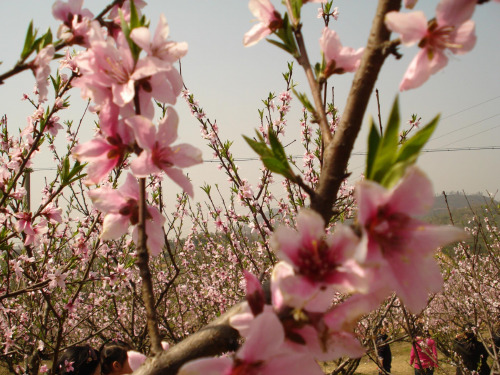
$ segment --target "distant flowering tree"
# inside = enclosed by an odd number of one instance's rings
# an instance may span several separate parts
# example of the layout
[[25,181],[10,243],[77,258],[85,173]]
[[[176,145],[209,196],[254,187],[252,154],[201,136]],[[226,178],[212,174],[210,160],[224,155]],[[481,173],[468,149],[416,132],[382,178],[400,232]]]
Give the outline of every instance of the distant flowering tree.
[[[95,17],[79,0],[55,1],[52,15],[62,22],[55,41],[50,30],[40,37],[30,24],[18,64],[0,76],[0,82],[31,68],[36,80],[36,100],[26,96],[35,109],[21,133],[13,133],[5,116],[1,122],[0,209],[0,273],[0,331],[4,362],[12,372],[33,374],[48,370],[40,361],[48,357],[55,363],[64,348],[89,340],[96,345],[111,338],[125,338],[151,357],[135,373],[226,374],[322,373],[317,362],[360,357],[365,352],[359,340],[362,324],[376,327],[381,323],[364,317],[390,299],[387,310],[394,304],[393,290],[413,314],[427,306],[428,296],[440,289],[443,281],[433,257],[437,247],[465,238],[465,232],[450,226],[432,226],[417,219],[432,203],[432,184],[415,164],[420,151],[437,127],[438,118],[399,139],[400,121],[397,99],[384,130],[371,123],[365,179],[353,189],[346,184],[349,158],[381,67],[398,45],[418,43],[421,50],[405,75],[400,90],[418,87],[447,63],[445,48],[459,54],[471,50],[475,41],[474,26],[470,18],[477,2],[440,0],[435,18],[428,23],[422,13],[400,14],[401,0],[380,0],[366,47],[358,49],[343,46],[328,21],[339,16],[331,1],[284,0],[286,12],[276,9],[269,0],[250,0],[249,9],[259,21],[243,38],[247,47],[269,36],[269,41],[287,52],[304,68],[312,99],[295,89],[291,62],[284,76],[286,88],[279,96],[270,93],[260,113],[260,124],[254,138],[244,137],[265,165],[257,185],[242,177],[231,150],[231,141],[222,138],[216,121],[210,119],[186,88],[175,63],[187,54],[187,44],[169,40],[169,27],[163,14],[153,34],[142,11],[145,1],[114,0]],[[217,186],[205,185],[206,205],[192,203],[194,188],[182,169],[202,162],[201,151],[189,144],[176,143],[179,117],[173,108],[181,94],[200,123],[201,132],[230,182],[229,195]],[[61,126],[57,113],[69,107],[68,92],[76,87],[98,120],[93,138],[84,144],[78,141],[79,126],[70,121]],[[43,200],[35,209],[29,199],[30,168],[33,158],[45,141],[57,165],[57,176],[43,187]],[[326,25],[319,40],[322,53],[319,63],[311,65],[302,33],[301,9],[309,2],[321,3],[321,17]],[[282,142],[293,93],[304,107],[300,125],[304,154],[302,167],[286,153]],[[326,98],[328,77],[354,71],[352,89],[342,115]],[[181,187],[174,214],[165,212],[163,181],[165,176]],[[63,153],[55,147],[55,136],[65,128],[68,144]],[[274,198],[270,185],[279,179],[287,194],[286,198]],[[61,68],[51,75],[50,61],[60,58]],[[76,50],[61,55],[57,52],[71,45]],[[390,40],[390,30],[399,32],[402,38]],[[233,351],[227,357],[199,358]],[[165,351],[162,338],[175,345]],[[55,95],[49,103],[50,82]],[[405,1],[407,8],[415,6],[416,1]],[[70,361],[65,370],[74,369]]]

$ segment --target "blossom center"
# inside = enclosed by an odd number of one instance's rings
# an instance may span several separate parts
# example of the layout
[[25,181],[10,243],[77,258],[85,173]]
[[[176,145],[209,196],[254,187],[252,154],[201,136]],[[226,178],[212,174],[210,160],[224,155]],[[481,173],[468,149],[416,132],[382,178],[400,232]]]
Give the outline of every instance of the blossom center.
[[316,282],[322,281],[336,271],[339,265],[327,243],[322,239],[318,240],[314,240],[299,250],[297,264],[299,271],[299,273],[311,281]]
[[404,213],[396,212],[391,212],[387,206],[381,206],[378,210],[375,216],[370,221],[367,226],[368,231],[375,241],[380,244],[383,253],[386,254],[401,247],[406,239],[405,232],[407,228],[410,217]]
[[261,373],[260,370],[262,366],[263,362],[261,361],[251,362],[247,362],[243,360],[236,358],[233,366],[229,374],[227,375],[257,375]]
[[428,28],[427,35],[420,41],[419,46],[421,48],[427,48],[432,55],[435,50],[442,50],[446,48],[462,48],[463,46],[459,44],[453,42],[453,34],[455,30],[455,27],[451,25],[442,26],[440,27],[435,20],[430,23]]
[[152,150],[152,156],[151,156],[154,164],[158,166],[160,168],[168,167],[172,167],[173,163],[169,161],[169,157],[171,156],[172,152],[172,150],[168,147],[164,147],[162,148],[156,141],[155,146]]

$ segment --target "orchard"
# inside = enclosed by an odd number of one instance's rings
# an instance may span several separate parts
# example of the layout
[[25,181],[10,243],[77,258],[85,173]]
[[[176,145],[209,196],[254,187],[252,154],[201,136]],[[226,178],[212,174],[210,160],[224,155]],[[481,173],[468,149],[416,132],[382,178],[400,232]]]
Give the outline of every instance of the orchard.
[[[478,6],[499,13],[498,0],[437,0],[434,15],[418,10],[421,1],[379,0],[370,25],[366,25],[367,44],[354,48],[343,44],[334,24],[343,11],[327,0],[249,0],[249,17],[257,20],[243,36],[242,50],[267,42],[283,56],[282,90],[264,97],[253,129],[242,129],[244,142],[261,161],[257,179],[245,175],[233,143],[187,85],[182,61],[189,54],[188,41],[172,41],[168,14],[150,14],[144,0],[116,0],[89,10],[83,0],[57,1],[51,7],[59,28],[40,33],[36,18],[28,25],[18,61],[11,67],[1,65],[0,85],[30,75],[36,88],[25,87],[26,124],[11,124],[7,107],[0,126],[0,365],[12,374],[81,373],[75,361],[62,361],[66,349],[87,344],[98,350],[106,342],[122,340],[144,355],[134,374],[229,375],[324,374],[323,362],[333,364],[333,373],[354,374],[361,356],[370,356],[377,365],[375,336],[383,326],[395,339],[416,343],[419,329],[430,330],[449,364],[466,371],[453,346],[454,335],[471,326],[488,350],[492,374],[500,372],[497,345],[500,310],[498,205],[492,195],[480,212],[474,212],[465,228],[450,215],[449,225],[433,225],[421,219],[433,206],[434,192],[431,180],[418,165],[419,156],[441,121],[438,114],[424,125],[415,114],[408,123],[400,114],[400,99],[409,90],[418,90],[449,65],[461,65],[453,57],[473,52],[478,36],[472,17]],[[368,101],[379,93],[374,89],[385,63],[399,63],[402,55],[412,53],[417,51],[402,77],[388,117],[366,120]],[[195,185],[188,171],[212,157],[227,182]],[[358,135],[367,134],[364,173],[354,184],[350,162]],[[184,140],[182,106],[187,107],[200,128],[204,151],[192,143],[193,134]],[[320,56],[307,54],[306,23],[321,23]],[[332,93],[338,76],[352,76],[346,102],[338,108]],[[50,155],[56,172],[41,179],[34,173],[39,155]],[[292,156],[285,133],[296,131],[301,157]],[[84,114],[63,121],[76,102],[85,103]],[[311,6],[319,11],[315,20],[305,20]],[[33,189],[40,190],[40,199],[33,199]]]

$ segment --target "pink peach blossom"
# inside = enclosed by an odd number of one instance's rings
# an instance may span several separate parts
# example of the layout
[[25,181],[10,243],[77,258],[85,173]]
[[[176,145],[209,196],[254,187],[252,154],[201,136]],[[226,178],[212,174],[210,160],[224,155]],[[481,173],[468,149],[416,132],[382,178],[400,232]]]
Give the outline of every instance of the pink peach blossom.
[[179,375],[225,375],[248,374],[271,375],[300,375],[304,374],[317,375],[324,374],[313,358],[306,353],[296,353],[284,347],[285,333],[279,318],[272,312],[266,311],[256,317],[250,324],[250,330],[245,342],[233,359],[226,357],[195,360],[184,365],[179,371]]
[[281,28],[283,22],[279,13],[275,9],[269,0],[250,0],[249,4],[249,8],[252,13],[260,22],[251,28],[252,29],[245,34],[243,42],[246,47],[256,44],[260,40],[264,38],[280,28]]
[[445,53],[447,49],[456,54],[463,54],[469,51],[474,47],[476,39],[474,22],[470,20],[477,2],[473,0],[441,0],[436,9],[436,18],[428,23],[424,13],[419,11],[409,13],[389,12],[386,16],[385,23],[390,30],[400,33],[402,43],[408,46],[417,43],[421,49],[414,58],[407,70],[400,85],[400,91],[416,88],[420,86],[428,80],[430,76],[443,68],[448,63],[448,58]]
[[[101,211],[105,214],[101,236],[102,240],[107,240],[116,239],[127,233],[130,225],[136,225],[139,221],[139,208],[138,204],[139,196],[139,186],[137,180],[132,174],[128,174],[124,183],[118,190],[108,187],[104,187],[89,191],[88,194],[97,209]],[[163,228],[165,218],[161,214],[156,207],[148,206],[147,211],[146,229],[147,239],[146,247],[154,257],[160,253],[165,242]],[[138,228],[135,227],[132,234],[134,242],[137,243],[138,235]]]
[[350,47],[343,47],[336,32],[325,27],[320,40],[320,45],[325,57],[327,65],[324,74],[327,77],[333,74],[341,74],[347,72],[355,72],[359,66],[364,49],[360,47],[357,51]]
[[134,174],[138,177],[143,177],[163,171],[175,182],[180,186],[191,196],[193,196],[193,188],[191,183],[187,177],[183,175],[181,170],[175,167],[185,168],[202,162],[200,150],[188,144],[170,145],[177,139],[178,116],[173,108],[168,107],[166,115],[160,123],[157,132],[154,125],[149,119],[143,116],[134,116],[124,121],[135,131],[135,137],[138,144],[143,150],[137,159],[131,163],[131,168]]
[[58,37],[64,40],[69,44],[76,44],[87,45],[87,35],[90,29],[90,23],[94,16],[88,9],[82,9],[83,0],[70,0],[66,3],[58,0],[54,4],[52,10],[53,16],[64,23],[59,28],[57,34]]
[[367,252],[366,265],[374,268],[372,289],[380,291],[380,287],[388,292],[395,290],[409,308],[416,313],[426,305],[428,293],[437,292],[443,283],[439,268],[433,258],[434,253],[439,246],[465,238],[465,232],[457,227],[429,225],[413,217],[426,213],[431,207],[434,199],[432,185],[426,175],[414,166],[409,168],[398,185],[388,190],[374,182],[366,180],[360,183],[355,191],[359,210],[358,218],[363,232],[363,245]]
[[101,129],[102,130],[111,133],[105,137],[99,136],[86,143],[74,147],[73,154],[77,160],[91,163],[87,168],[88,176],[84,183],[89,184],[96,184],[103,180],[113,168],[120,164],[124,159],[126,153],[132,151],[133,141],[133,135],[132,130],[127,125],[120,122],[115,128],[110,125]]
[[326,235],[324,229],[324,222],[320,215],[311,210],[302,210],[297,217],[297,231],[287,227],[279,227],[272,236],[270,241],[273,248],[277,250],[279,256],[291,265],[289,266],[280,262],[273,272],[273,282],[283,295],[284,303],[290,306],[317,312],[325,311],[330,305],[334,292],[341,292],[347,293],[357,291],[366,291],[367,287],[364,281],[364,271],[356,260],[358,250],[359,240],[349,227],[342,225],[338,225],[333,235]]
[[150,56],[154,57],[166,62],[172,63],[180,59],[186,55],[188,47],[186,42],[179,43],[168,40],[169,32],[169,27],[164,15],[162,14],[152,39],[149,29],[145,27],[141,27],[133,29],[129,37]]
[[53,58],[55,53],[55,47],[51,44],[42,49],[37,55],[32,64],[31,67],[35,76],[37,87],[38,88],[39,102],[43,102],[46,100],[48,93],[48,88],[49,84],[48,80],[50,73],[50,65],[49,65]]

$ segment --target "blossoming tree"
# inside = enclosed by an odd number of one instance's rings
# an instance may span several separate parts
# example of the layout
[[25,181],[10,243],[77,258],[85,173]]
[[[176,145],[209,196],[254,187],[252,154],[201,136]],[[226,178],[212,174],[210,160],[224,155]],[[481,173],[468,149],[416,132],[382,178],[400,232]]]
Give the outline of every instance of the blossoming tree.
[[[191,93],[183,89],[183,81],[175,63],[187,54],[187,44],[170,41],[167,20],[162,15],[154,32],[142,12],[145,1],[114,0],[96,16],[78,0],[55,1],[52,15],[61,22],[55,41],[50,30],[40,37],[30,24],[18,64],[0,76],[1,82],[31,68],[37,84],[35,111],[19,135],[12,135],[6,118],[2,121],[1,220],[5,225],[0,235],[2,253],[1,322],[5,362],[12,371],[35,373],[49,369],[40,362],[46,355],[55,364],[62,349],[86,340],[106,340],[120,335],[151,356],[136,373],[225,374],[323,373],[317,362],[361,356],[364,351],[355,334],[356,323],[395,291],[410,311],[418,312],[426,306],[429,293],[438,292],[443,280],[433,257],[437,247],[465,238],[465,232],[452,226],[430,226],[417,218],[432,206],[433,191],[430,180],[415,164],[420,151],[438,124],[438,117],[401,142],[399,137],[400,119],[397,99],[383,131],[372,120],[364,181],[357,185],[353,194],[346,188],[349,158],[382,64],[392,55],[398,55],[397,46],[417,43],[421,49],[401,81],[401,91],[418,87],[447,64],[446,49],[454,53],[467,53],[475,44],[474,23],[470,20],[477,0],[440,0],[435,18],[428,22],[422,12],[401,13],[401,0],[379,0],[367,45],[359,50],[343,46],[328,21],[338,13],[327,0],[284,0],[282,9],[276,9],[269,0],[250,0],[249,9],[260,21],[243,38],[247,47],[265,38],[291,55],[304,70],[311,94],[295,92],[291,64],[285,74],[286,90],[279,96],[278,123],[262,117],[255,138],[244,137],[265,165],[255,191],[235,165],[229,142],[221,139],[216,122],[209,120]],[[180,119],[173,107],[181,93],[200,123],[203,133],[231,182],[234,194],[220,208],[212,201],[213,187],[206,185],[207,207],[190,207],[193,186],[182,169],[202,162],[201,153],[195,146],[176,142]],[[70,143],[63,154],[54,146],[54,136],[63,128],[56,114],[68,106],[67,92],[78,89],[98,121],[94,138],[83,144],[76,140],[80,125],[65,124]],[[45,187],[41,205],[34,211],[23,187],[34,155],[46,140],[59,166],[56,178]],[[280,141],[293,92],[305,108],[301,122],[306,157],[303,168],[295,168]],[[301,9],[309,3],[319,3],[325,27],[319,40],[323,52],[319,63],[311,65],[302,33]],[[342,115],[326,101],[326,84],[331,75],[355,72],[351,90]],[[161,183],[165,176],[184,190],[177,198],[177,212],[167,221]],[[281,178],[289,196],[287,200],[275,199],[268,188],[275,178]],[[190,235],[182,239],[183,219],[192,218]],[[353,196],[358,207],[351,224],[342,221],[351,214]],[[205,216],[209,215],[220,233],[211,235]],[[275,111],[272,94],[264,103],[269,114]],[[60,59],[61,68],[51,75],[50,61]],[[233,200],[238,199],[249,213],[240,215]],[[166,337],[174,345],[166,352],[160,342]],[[235,353],[227,357],[204,358],[231,350]],[[205,269],[215,269],[218,276],[208,278]],[[53,103],[48,100],[50,82],[55,95]],[[14,307],[20,304],[25,308],[20,316]],[[255,274],[268,281],[265,289]],[[391,40],[391,31],[402,35]],[[249,227],[258,234],[249,237]]]

